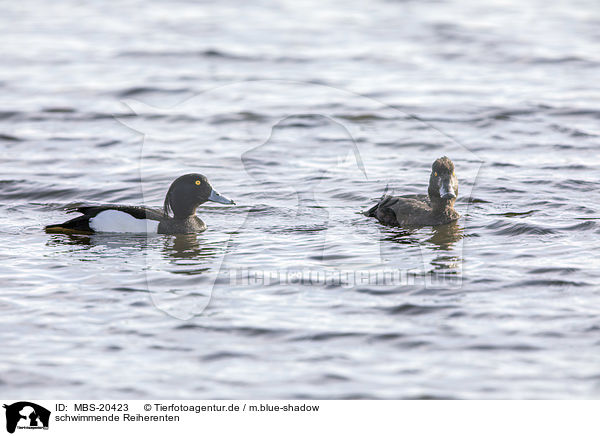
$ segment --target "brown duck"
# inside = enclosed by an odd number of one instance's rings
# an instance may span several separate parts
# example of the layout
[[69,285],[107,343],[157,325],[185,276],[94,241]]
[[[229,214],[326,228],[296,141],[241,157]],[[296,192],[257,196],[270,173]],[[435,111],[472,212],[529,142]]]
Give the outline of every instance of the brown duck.
[[458,194],[458,180],[454,171],[454,164],[449,158],[444,156],[436,160],[433,164],[429,182],[428,195],[385,196],[374,206],[364,213],[367,217],[376,217],[382,224],[405,227],[435,226],[449,223],[457,220],[461,215],[453,208]]

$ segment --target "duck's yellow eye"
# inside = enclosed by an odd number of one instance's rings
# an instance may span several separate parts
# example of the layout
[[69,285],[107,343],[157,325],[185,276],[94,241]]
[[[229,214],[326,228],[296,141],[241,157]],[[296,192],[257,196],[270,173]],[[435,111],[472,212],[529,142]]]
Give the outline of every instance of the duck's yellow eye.
[[437,177],[438,175],[438,173],[436,172],[434,172],[434,176]]
[[201,185],[202,182],[200,180],[196,180],[195,183],[197,185]]

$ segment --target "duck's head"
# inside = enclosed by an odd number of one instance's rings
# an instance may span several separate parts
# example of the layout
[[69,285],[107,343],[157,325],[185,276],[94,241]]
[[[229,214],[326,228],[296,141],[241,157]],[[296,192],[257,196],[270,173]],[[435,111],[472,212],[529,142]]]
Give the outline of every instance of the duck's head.
[[221,195],[213,189],[205,176],[197,173],[191,173],[179,177],[172,183],[166,195],[164,203],[164,211],[167,216],[172,212],[175,218],[185,218],[194,215],[198,206],[208,201],[211,201],[224,204],[235,204],[233,201]]
[[445,208],[447,206],[453,206],[458,194],[458,180],[455,174],[454,164],[449,158],[444,156],[438,159],[433,163],[429,183],[428,193],[432,206]]

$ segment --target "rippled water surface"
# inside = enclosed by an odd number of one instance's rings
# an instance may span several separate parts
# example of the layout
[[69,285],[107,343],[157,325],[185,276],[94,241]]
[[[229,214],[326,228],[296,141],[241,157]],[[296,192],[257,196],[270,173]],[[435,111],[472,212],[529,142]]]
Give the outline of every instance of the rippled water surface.
[[[101,2],[6,2],[0,20],[3,61],[0,70],[0,341],[0,393],[11,398],[596,398],[600,396],[600,265],[597,248],[600,237],[600,88],[600,9],[595,1],[506,1],[243,2],[129,1],[109,5]],[[66,220],[65,206],[88,202],[161,205],[170,181],[187,171],[205,173],[218,191],[236,201],[235,207],[207,203],[197,210],[209,229],[196,236],[98,234],[89,236],[45,235],[42,226]],[[431,162],[444,154],[453,159],[461,186],[457,207],[463,216],[456,225],[417,229],[386,228],[359,214],[384,192],[425,194]],[[401,274],[393,283],[378,283],[368,274],[384,269]]]

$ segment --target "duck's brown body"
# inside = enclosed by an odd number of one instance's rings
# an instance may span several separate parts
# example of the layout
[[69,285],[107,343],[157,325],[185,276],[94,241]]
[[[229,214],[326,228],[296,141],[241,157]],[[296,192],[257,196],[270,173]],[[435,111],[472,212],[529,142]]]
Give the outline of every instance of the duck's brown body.
[[420,200],[414,197],[388,196],[384,196],[379,203],[366,212],[364,215],[377,218],[382,224],[405,227],[435,226],[449,223],[455,221],[460,218],[460,214],[450,206],[437,210],[432,209],[431,204],[426,196]]
[[460,214],[453,208],[458,192],[458,181],[454,173],[454,164],[446,157],[442,157],[433,163],[427,195],[385,196],[374,206],[365,213],[366,216],[377,218],[382,224],[405,227],[435,226],[450,223],[460,218]]

